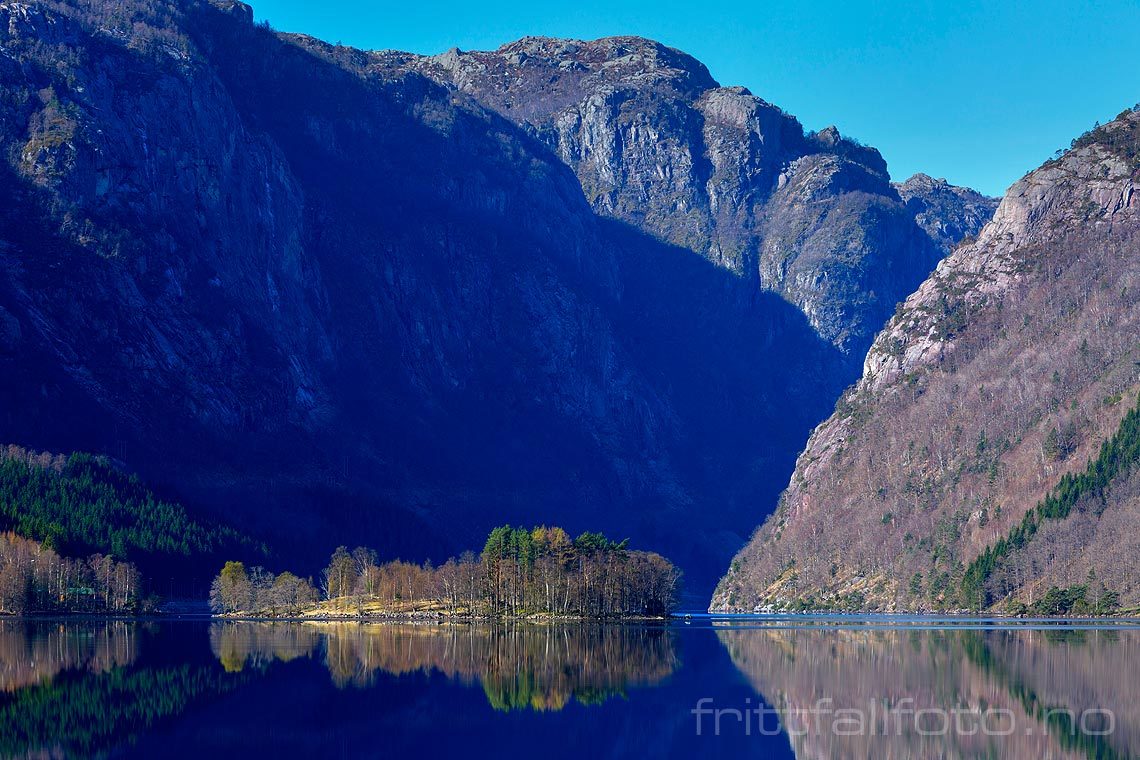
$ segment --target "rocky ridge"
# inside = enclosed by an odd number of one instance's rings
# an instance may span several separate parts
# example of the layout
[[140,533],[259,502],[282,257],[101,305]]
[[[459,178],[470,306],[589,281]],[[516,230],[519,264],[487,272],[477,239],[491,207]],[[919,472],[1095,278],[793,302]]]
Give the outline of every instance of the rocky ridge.
[[804,312],[817,332],[857,363],[897,302],[908,295],[956,240],[976,233],[987,219],[985,198],[959,188],[943,187],[937,206],[922,206],[927,223],[921,227],[890,181],[885,162],[876,150],[841,136],[835,126],[807,135],[796,119],[742,87],[721,87],[701,63],[681,52],[640,37],[616,37],[589,41],[525,38],[490,52],[453,51],[423,59],[400,54],[395,59],[472,96],[530,131],[574,170],[591,205],[598,213],[629,223],[665,241],[694,251],[758,287],[780,294]]

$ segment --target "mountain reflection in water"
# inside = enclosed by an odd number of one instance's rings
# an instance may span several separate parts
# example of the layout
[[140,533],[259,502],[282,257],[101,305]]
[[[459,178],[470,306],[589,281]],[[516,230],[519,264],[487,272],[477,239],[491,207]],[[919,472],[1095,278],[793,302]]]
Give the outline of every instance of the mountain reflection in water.
[[799,758],[841,757],[846,758],[1130,758],[1140,751],[1140,630],[1087,630],[1065,627],[1046,629],[878,629],[871,627],[746,628],[724,625],[716,632],[735,664],[775,708]]
[[601,704],[611,697],[625,695],[630,688],[654,685],[671,674],[678,663],[671,630],[663,626],[535,625],[518,624],[478,626],[329,623],[314,624],[222,622],[210,626],[211,648],[228,672],[240,672],[247,663],[258,665],[274,660],[287,661],[301,656],[321,657],[337,687],[365,687],[373,685],[379,672],[395,675],[435,671],[464,684],[480,683],[489,703],[498,710],[530,709],[538,711],[561,710],[572,700],[588,705]]
[[[665,625],[375,624],[230,621],[0,620],[0,757],[372,757],[478,755],[487,747],[540,746],[543,759],[592,757],[939,758],[1120,758],[1140,756],[1140,629],[1117,625],[1099,631],[1049,623],[1045,628],[878,623],[800,617],[779,621],[702,621]],[[949,715],[950,730],[936,732],[942,714]],[[742,718],[755,712],[766,719],[745,724]],[[978,730],[987,715],[992,732]]]

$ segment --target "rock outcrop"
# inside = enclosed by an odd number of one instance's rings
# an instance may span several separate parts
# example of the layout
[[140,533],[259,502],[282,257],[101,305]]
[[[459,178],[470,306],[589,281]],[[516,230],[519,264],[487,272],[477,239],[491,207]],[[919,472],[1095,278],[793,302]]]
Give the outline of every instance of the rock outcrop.
[[963,239],[976,237],[983,227],[992,217],[998,205],[998,199],[985,196],[971,189],[951,185],[944,179],[935,179],[920,173],[894,186],[919,225],[939,246],[945,254],[949,254]]

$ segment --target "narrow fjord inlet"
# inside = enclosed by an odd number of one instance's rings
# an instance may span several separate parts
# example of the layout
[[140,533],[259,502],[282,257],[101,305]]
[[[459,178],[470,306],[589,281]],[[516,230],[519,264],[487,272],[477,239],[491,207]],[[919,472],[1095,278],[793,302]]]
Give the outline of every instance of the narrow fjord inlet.
[[546,757],[1001,758],[1140,758],[1140,103],[1131,81],[1140,9],[1118,0],[1093,8],[839,3],[677,6],[654,4],[396,3],[205,0],[0,0],[0,758],[403,757],[539,752]]

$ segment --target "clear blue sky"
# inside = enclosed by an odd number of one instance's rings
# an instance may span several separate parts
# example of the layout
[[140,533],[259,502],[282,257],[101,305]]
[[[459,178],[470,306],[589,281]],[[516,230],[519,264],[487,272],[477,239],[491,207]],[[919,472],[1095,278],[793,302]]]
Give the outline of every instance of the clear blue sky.
[[802,0],[798,2],[631,0],[627,2],[471,0],[459,2],[369,2],[365,0],[251,0],[257,17],[284,31],[304,32],[334,42],[370,49],[397,49],[432,55],[454,46],[469,50],[490,49],[528,34],[588,39],[619,34],[643,35],[684,50],[704,62],[721,85],[741,85],[797,116],[808,130],[836,124],[840,131],[881,149],[896,180],[920,171],[996,195],[1097,121],[1103,122],[1140,100],[1140,0],[963,2]]

